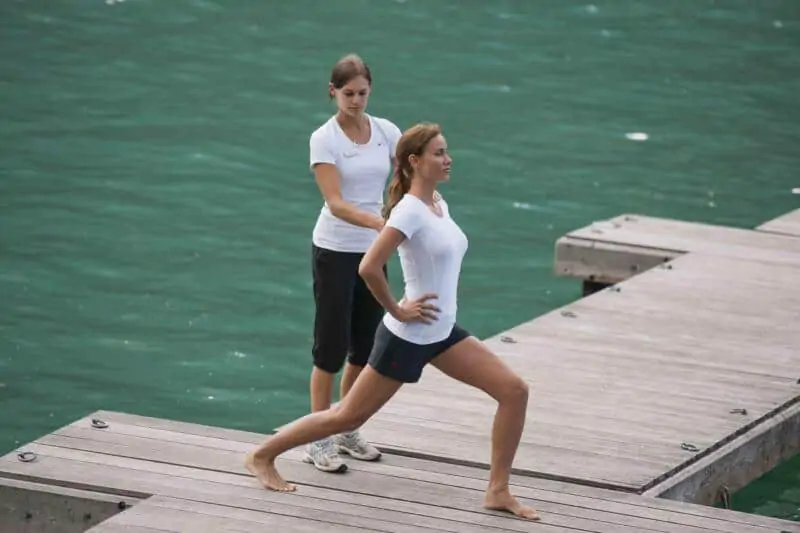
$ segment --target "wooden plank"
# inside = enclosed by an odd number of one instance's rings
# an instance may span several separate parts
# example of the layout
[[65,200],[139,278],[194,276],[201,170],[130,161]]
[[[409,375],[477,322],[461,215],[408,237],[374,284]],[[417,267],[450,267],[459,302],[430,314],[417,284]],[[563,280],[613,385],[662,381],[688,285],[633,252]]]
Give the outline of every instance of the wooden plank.
[[[385,489],[394,492],[411,483],[414,490],[403,490],[393,496],[408,502],[410,497],[415,501],[424,502],[441,501],[442,505],[450,506],[454,503],[446,498],[448,492],[440,488],[429,489],[421,484],[420,476],[422,472],[408,472],[401,476],[394,475],[385,479],[388,485]],[[348,480],[346,476],[333,476],[320,473],[295,461],[293,465],[282,464],[281,468],[294,481],[298,481],[297,475],[306,476],[316,484],[327,485],[334,482],[336,488],[353,485],[353,481]],[[351,488],[347,491],[363,490],[373,495],[377,494],[383,496],[375,480],[380,478],[369,474],[360,476],[359,484],[360,488]],[[211,449],[188,455],[201,464],[218,464],[220,460],[214,460],[215,455]],[[478,511],[477,505],[481,492],[474,491],[471,496],[459,496],[458,500],[461,507]],[[535,502],[539,508],[553,514],[563,514],[563,508],[571,509],[571,506],[549,506],[545,503]],[[382,501],[373,507],[381,509],[380,516],[385,519],[390,517],[385,509],[391,509],[396,503],[383,503]],[[241,454],[232,455],[228,454],[225,459],[230,469],[241,460]],[[175,457],[188,457],[184,447],[181,453],[177,453]],[[459,525],[456,531],[469,530],[468,526]],[[308,487],[304,485],[301,493],[307,493]],[[368,513],[361,509],[358,514],[362,516]],[[581,510],[570,510],[572,514],[581,513]],[[440,513],[439,509],[434,509],[428,513]],[[425,523],[427,528],[437,524]],[[413,514],[420,514],[418,507]],[[178,470],[173,475],[181,475]],[[494,523],[495,527],[504,523]],[[266,493],[269,497],[275,493]],[[486,484],[481,483],[481,490]],[[405,512],[412,511],[406,507]],[[276,496],[285,499],[283,495]],[[357,499],[363,501],[363,496]],[[306,478],[301,480],[305,484]],[[598,516],[589,516],[593,519]]]
[[608,284],[616,283],[666,263],[683,254],[682,250],[670,250],[645,246],[634,246],[612,242],[589,240],[566,235],[558,239],[555,244],[554,274],[560,276]]
[[[597,461],[607,464],[613,459],[607,457],[597,456],[597,454],[589,454],[588,458],[583,456],[587,456],[586,449],[577,452],[573,452],[573,455],[577,454],[581,456],[582,459]],[[584,466],[579,463],[574,466],[576,476],[577,475],[586,470]],[[487,426],[484,432],[488,435],[489,428],[488,427],[491,422],[491,412],[489,415],[484,417]],[[448,440],[458,441],[459,436],[454,436],[441,430],[441,435],[448,435]],[[621,468],[627,465],[629,466],[630,458],[629,456],[626,460],[619,460],[619,467]],[[406,424],[401,426],[396,427],[400,429],[409,428],[412,432],[415,428],[412,425]],[[548,461],[556,461],[552,453],[543,455]],[[665,465],[670,464],[662,460],[661,463],[656,463],[656,466],[661,466],[657,469],[661,471]],[[672,452],[672,453],[680,455],[687,455],[676,447]],[[421,440],[427,439],[430,433],[426,433],[423,435],[417,435],[417,438]],[[481,451],[481,460],[488,452],[488,447]],[[569,457],[564,457],[562,462],[567,463],[574,464],[574,461],[568,461]],[[154,434],[153,431],[149,429],[144,430],[148,434]],[[552,467],[557,466],[548,462],[547,466]],[[612,448],[615,444],[611,442],[608,446]],[[123,427],[120,431],[127,431]],[[565,454],[569,454],[570,452],[566,450]],[[525,442],[523,446],[528,446]],[[460,438],[464,438],[463,434]],[[439,428],[434,429],[439,430]]]
[[644,493],[656,497],[695,502],[711,501],[717,495],[707,493],[721,484],[715,480],[724,476],[726,490],[733,493],[742,488],[761,473],[772,469],[800,452],[800,402],[770,419],[756,431],[746,433],[734,439],[677,474],[667,478]]
[[[537,374],[528,378],[538,392],[581,390],[585,382],[613,378],[621,374],[632,377],[630,385],[638,390],[664,391],[663,385],[686,377],[685,383],[702,383],[709,373],[714,375],[708,390],[689,389],[675,392],[695,399],[718,398],[724,391],[758,382],[766,389],[778,392],[797,377],[788,365],[796,360],[796,352],[791,349],[796,333],[788,332],[775,342],[758,342],[758,337],[747,335],[725,337],[707,332],[705,338],[701,330],[693,334],[673,335],[674,345],[666,345],[660,340],[674,332],[653,333],[653,324],[658,320],[641,320],[634,315],[583,309],[580,321],[544,320],[527,328],[521,326],[505,333],[515,339],[515,344],[487,341],[487,345],[524,376],[535,370]],[[628,337],[618,336],[614,332],[628,324],[650,328]],[[426,382],[418,386],[401,389],[401,394],[409,394],[408,389],[436,392],[434,387],[448,381]],[[776,358],[775,363],[768,363],[752,358],[752,353],[762,351],[762,347]],[[664,375],[654,380],[646,371],[661,363]],[[557,379],[560,370],[563,384],[546,380],[551,377]],[[725,349],[725,357],[713,357]],[[541,401],[564,399],[560,398],[540,398]],[[691,372],[697,373],[695,378],[689,377]]]
[[[166,439],[170,442],[172,439],[185,440],[183,435],[161,430],[154,432],[145,427],[142,434],[154,439]],[[210,468],[217,468],[217,462],[211,457],[198,457],[196,452],[188,453],[177,453],[175,457],[191,457]],[[208,439],[204,437],[199,440],[190,435],[187,439],[195,444],[205,443],[203,444],[214,445],[218,442],[224,443],[228,448],[238,446],[243,452],[246,447],[225,441],[219,441],[215,439]],[[83,427],[76,426],[72,429],[83,431],[84,434],[88,434],[95,438],[107,439],[116,435],[102,431],[90,432]],[[120,434],[115,436],[122,438],[121,442],[127,442],[124,440],[132,438],[131,428],[123,428],[115,423],[112,427],[115,432],[119,430]],[[412,479],[416,479],[430,470],[431,463],[424,462],[424,467],[419,469],[423,472],[412,472],[405,475]],[[370,469],[379,468],[386,468],[386,464],[376,463],[358,463],[353,467]],[[160,441],[153,445],[160,450],[165,449],[166,441]],[[105,449],[105,453],[117,453],[112,449]],[[159,457],[162,460],[171,462],[172,458]],[[465,472],[459,471],[459,480],[464,476]],[[399,475],[396,471],[391,473],[394,478]],[[399,459],[392,456],[391,461]],[[147,449],[142,452],[147,454]],[[482,487],[483,480],[479,486]]]
[[[24,465],[6,465],[32,475],[57,475],[61,479],[80,484],[90,481],[125,485],[126,489],[146,490],[192,500],[247,508],[251,506],[276,514],[298,518],[313,518],[327,523],[368,527],[372,524],[384,531],[415,531],[418,527],[408,522],[423,522],[425,528],[449,531],[483,531],[472,525],[488,526],[511,531],[528,531],[531,525],[504,514],[482,510],[478,505],[482,492],[403,478],[388,479],[360,472],[357,483],[348,476],[323,474],[306,465],[283,462],[281,467],[293,481],[309,479],[328,489],[334,485],[338,490],[323,490],[302,483],[297,493],[281,494],[257,488],[251,477],[156,463],[40,445],[33,448],[43,458],[41,462]],[[592,519],[576,515],[588,512],[572,506],[538,502],[543,513],[548,508],[548,519],[536,526],[545,531],[562,532],[577,530],[605,533],[609,532],[630,533],[640,530],[625,524],[636,520],[601,511],[592,512]],[[655,531],[686,531],[667,524]],[[350,503],[341,502],[341,498],[350,498]],[[442,515],[455,524],[447,524]],[[654,527],[662,523],[652,520]],[[340,500],[332,505],[329,499]]]
[[0,532],[20,531],[26,533],[82,533],[88,528],[103,521],[119,512],[126,505],[131,505],[139,500],[117,497],[107,494],[73,489],[43,484],[0,478]]
[[86,531],[86,533],[180,533],[180,531],[173,529],[168,525],[164,524],[157,526],[157,528],[114,523],[110,521],[106,521]]
[[637,215],[622,215],[609,220],[599,221],[568,233],[556,242],[555,257],[555,272],[559,275],[605,283],[616,283],[661,264],[685,253],[695,252],[716,256],[779,264],[800,265],[800,241],[782,234]]
[[[637,215],[623,215],[606,221],[602,221],[569,233],[572,237],[596,240],[599,235],[603,241],[638,246],[643,246],[687,252],[699,252],[704,254],[730,258],[766,261],[782,264],[797,264],[796,258],[800,251],[800,242],[782,235],[773,235],[748,229],[662,218]],[[751,254],[758,251],[756,258]],[[595,232],[598,227],[602,233]]]
[[[698,412],[696,417],[687,415],[684,421],[680,417],[692,403],[682,402],[683,409],[676,411],[672,417],[659,416],[653,409],[624,408],[624,415],[615,415],[613,405],[626,405],[626,400],[637,399],[661,398],[665,395],[654,390],[646,398],[641,391],[626,391],[640,393],[635,395],[611,386],[607,391],[593,393],[584,399],[590,406],[582,407],[578,394],[570,394],[569,405],[554,405],[532,399],[532,411],[527,426],[530,431],[541,431],[541,421],[543,417],[535,415],[545,409],[552,410],[547,416],[552,425],[558,425],[551,421],[561,415],[564,419],[562,426],[549,428],[555,431],[570,425],[578,426],[580,430],[561,435],[582,445],[583,441],[575,434],[582,429],[588,440],[587,447],[596,452],[603,450],[592,436],[598,431],[604,431],[608,434],[615,435],[624,442],[632,442],[648,447],[661,445],[666,449],[676,448],[681,441],[689,441],[701,447],[713,444],[720,435],[708,434],[711,430],[728,434],[755,420],[773,406],[732,400],[718,403]],[[425,412],[424,400],[415,395],[414,401],[390,405],[382,411],[382,418],[391,423],[397,422],[391,415],[401,418],[408,412],[413,412],[412,423],[427,425],[428,420],[439,420],[448,418],[451,413]],[[459,403],[459,410],[454,416],[459,416],[459,422],[466,426],[467,422],[461,420],[463,399],[458,398],[451,403]],[[663,440],[659,442],[640,436],[653,430]],[[429,402],[449,402],[451,397],[445,398],[431,394]],[[490,413],[488,409],[481,412],[473,410],[472,415],[476,417],[481,415],[488,421]],[[747,415],[733,414],[729,410],[744,407],[748,409]],[[604,401],[607,407],[601,410],[596,404]],[[654,457],[662,455],[644,451],[644,455]],[[693,422],[692,418],[697,418],[702,425]],[[536,440],[524,438],[524,443]]]
[[[67,426],[64,430],[89,428],[89,419],[98,417],[112,422],[111,432],[94,432],[92,439],[115,437],[114,432],[125,426],[136,426],[143,428],[161,430],[159,435],[148,434],[148,438],[158,440],[159,450],[168,443],[182,442],[195,436],[209,437],[206,441],[198,442],[192,441],[193,445],[244,452],[254,444],[262,442],[267,436],[254,433],[124,413],[101,411]],[[669,501],[646,498],[544,479],[515,476],[513,483],[557,496],[562,494],[597,500],[605,508],[613,507],[615,503],[621,501],[634,508],[641,506],[651,510],[669,509],[668,513],[677,512],[693,514],[696,508],[704,516],[712,516],[719,520],[744,520],[748,523],[762,524],[760,516],[740,513],[731,513],[717,509],[694,506],[678,506]],[[444,479],[437,478],[437,474],[446,474],[449,480],[458,480],[460,484],[469,480],[472,488],[479,490],[488,479],[486,470],[445,463],[428,461],[409,457],[386,455],[384,461],[375,463],[351,462],[349,470],[378,472],[395,477],[408,477],[446,483]],[[299,461],[300,453],[290,452],[283,457]],[[128,429],[119,436],[124,446],[128,438]],[[206,468],[214,468],[214,463],[208,458],[203,458]],[[667,514],[662,519],[676,520],[674,516]],[[114,450],[106,449],[106,453],[118,453]],[[183,454],[188,457],[194,457],[194,453]],[[628,514],[636,512],[627,510]]]
[[[221,504],[243,508],[251,508],[274,514],[276,518],[296,518],[316,521],[316,531],[338,525],[363,527],[369,529],[377,527],[385,531],[414,531],[413,522],[428,522],[429,526],[442,525],[443,521],[436,517],[438,509],[432,506],[408,505],[414,512],[402,513],[393,509],[395,502],[385,498],[354,497],[350,491],[341,493],[342,499],[337,501],[338,492],[303,486],[297,494],[281,494],[260,489],[249,476],[226,474],[204,470],[178,467],[147,461],[132,460],[105,455],[83,453],[63,448],[37,447],[50,471],[33,468],[24,469],[30,475],[58,475],[60,479],[76,484],[97,483],[118,487],[124,490],[146,490],[156,494],[165,494],[201,502]],[[344,476],[328,476],[341,483]],[[308,467],[299,466],[308,473],[313,474]],[[396,518],[406,523],[393,523]]]
[[[222,471],[237,471],[241,454],[266,437],[259,434],[120,413],[98,412],[67,427],[64,431],[75,431],[84,436],[89,445],[98,446],[108,455],[138,453],[145,457],[157,457],[159,461],[187,465]],[[775,527],[775,521],[770,518],[693,505],[683,505],[675,502],[601,490],[549,480],[514,476],[513,482],[523,496],[543,501],[551,501],[634,516],[640,515],[668,522],[687,525],[691,523],[704,528],[725,531],[729,530],[728,522],[745,523],[762,527]],[[402,478],[480,490],[485,486],[487,475],[485,470],[412,458],[387,455],[384,461],[375,463],[351,462],[351,471],[378,473],[391,479]],[[110,423],[108,430],[89,430],[89,420],[96,417],[102,418]],[[199,454],[195,448],[179,448],[189,446],[224,452],[221,454]],[[299,461],[299,453],[290,452],[285,460]],[[323,474],[322,478],[340,480],[341,476],[331,476]],[[225,451],[235,453],[225,459]],[[137,436],[137,427],[143,432]],[[319,474],[307,467],[312,474]],[[153,450],[147,448],[148,441]],[[412,511],[403,507],[401,511]],[[303,491],[314,490],[307,487]]]
[[[386,514],[388,509],[393,509],[401,520],[419,520],[427,516],[436,516],[437,524],[426,523],[425,527],[450,531],[473,531],[473,525],[480,525],[474,531],[484,531],[487,526],[512,531],[529,531],[529,523],[474,509],[474,498],[480,495],[483,482],[478,490],[467,490],[453,484],[469,483],[468,478],[451,476],[431,486],[435,492],[432,499],[428,483],[415,479],[388,477],[384,485],[371,483],[366,473],[359,473],[358,484],[347,479],[351,477],[322,474],[305,465],[300,465],[306,475],[314,476],[324,483],[346,483],[351,490],[333,492],[302,485],[300,493],[288,495],[253,489],[251,480],[247,477],[114,457],[107,454],[90,454],[38,445],[36,450],[48,463],[24,465],[31,475],[33,470],[58,475],[60,479],[81,483],[90,478],[113,484],[124,483],[129,491],[134,485],[140,490],[148,489],[190,500],[223,505],[274,512],[293,513],[299,499],[309,506],[327,505],[337,513],[348,506],[340,501],[333,506],[327,498],[346,498],[360,506],[354,515],[362,519],[371,512]],[[621,504],[605,504],[584,497],[582,501],[559,505],[536,501],[536,505],[547,517],[535,527],[545,531],[574,531],[621,532],[646,530],[672,532],[745,531],[762,531],[761,527],[703,517],[696,517]],[[199,462],[221,456],[219,451],[205,450],[199,455],[183,453],[182,457],[193,457]],[[405,530],[393,526],[391,520],[383,520],[382,530]],[[443,521],[445,519],[460,519],[454,528]],[[529,497],[525,487],[516,489],[523,498]],[[394,491],[391,502],[384,501],[387,495],[384,491]],[[304,507],[301,516],[312,517],[312,511]],[[598,508],[594,510],[583,507],[584,501]],[[640,516],[650,512],[655,513],[654,517]],[[353,488],[363,493],[352,495]],[[420,469],[416,474],[426,474]]]
[[759,225],[756,229],[759,231],[786,235],[800,237],[800,208]]
[[[263,438],[254,434],[253,435],[243,434],[243,437],[246,442],[259,442]],[[61,435],[74,435],[74,431],[78,429],[76,425],[75,429],[67,428],[65,430],[57,431],[56,434]],[[155,420],[154,424],[165,427],[169,427],[171,421]],[[145,428],[146,434],[151,436],[154,438],[158,438],[159,433],[153,432],[153,428]],[[188,435],[186,437],[182,437],[183,442],[197,442],[192,436]],[[129,431],[128,427],[115,425],[119,431],[127,433]],[[111,414],[113,420],[118,420],[118,415]],[[490,416],[486,416],[487,426],[491,419]],[[130,415],[123,415],[123,420],[127,420]],[[224,440],[220,445],[229,445]],[[42,442],[49,442],[49,438],[45,438]],[[243,451],[245,448],[241,447],[237,448]],[[134,416],[132,419],[137,420],[138,418]],[[586,435],[580,435],[580,437],[584,437]],[[493,414],[489,411],[489,415]],[[86,424],[88,427],[88,422]]]
[[[128,526],[166,531],[185,532],[212,531],[227,532],[260,533],[266,529],[279,528],[280,532],[295,533],[318,533],[322,525],[318,522],[302,517],[286,517],[267,512],[233,506],[227,506],[163,496],[155,496],[134,508],[111,518],[108,522],[115,525]],[[337,524],[325,524],[325,530],[336,533],[377,532],[383,530],[361,527],[354,527]],[[424,531],[410,529],[408,531]]]
[[[692,455],[680,449],[681,442],[690,442],[703,449],[718,442],[720,433],[715,434],[691,424],[662,428],[659,416],[630,416],[640,419],[616,423],[613,414],[595,415],[594,411],[582,412],[579,408],[554,410],[553,417],[560,416],[565,420],[559,422],[544,422],[534,413],[528,416],[523,444],[536,457],[517,465],[541,471],[546,464],[565,469],[569,465],[562,465],[557,449],[563,449],[565,454],[587,454],[591,457],[608,457],[609,463],[603,470],[610,470],[619,463],[634,461],[655,475],[661,473],[664,466],[681,462]],[[417,404],[404,403],[396,408],[387,407],[383,415],[370,426],[366,435],[371,438],[378,432],[390,431],[393,426],[399,431],[421,426],[439,430],[457,442],[466,439],[470,428],[475,429],[475,422],[470,426],[465,422],[457,426],[447,421],[445,416],[431,413]],[[706,417],[716,427],[723,427],[724,435],[734,434],[748,423],[757,421],[757,413],[748,411],[747,417],[729,412],[729,406],[723,406],[720,413],[708,413]],[[493,413],[486,411],[481,436],[487,440]],[[469,458],[476,462],[484,460],[488,445]],[[468,414],[474,420],[479,418],[480,412],[463,410],[457,414],[465,419]],[[654,437],[644,438],[639,435],[654,431]],[[414,409],[413,417],[405,414],[408,407]],[[550,432],[550,437],[537,438],[538,434]],[[557,470],[549,475],[561,476],[562,470]],[[433,448],[422,448],[429,456]],[[622,475],[616,477],[617,481],[628,479]],[[586,476],[590,471],[587,465],[583,471]],[[599,400],[607,399],[596,395]],[[588,438],[586,445],[581,441]]]
[[[452,428],[439,427],[434,424],[428,424],[425,429],[426,433],[418,435],[419,438],[425,438],[433,432],[439,432],[442,436],[446,436],[448,440],[456,443],[461,442],[465,444],[469,444],[471,435],[468,431],[457,431]],[[66,428],[52,435],[44,437],[38,442],[48,443],[52,443],[52,437],[58,435],[85,437],[89,431],[82,428]],[[122,426],[116,430],[127,436],[140,435],[146,435],[157,436],[162,433],[146,428],[139,429]],[[401,430],[407,429],[411,431],[415,428],[413,421],[404,421],[398,420],[396,427]],[[191,437],[184,442],[202,442],[204,437]],[[485,417],[488,432],[491,421],[491,416]],[[594,460],[611,461],[614,459],[604,456]],[[576,454],[582,456],[586,454],[585,449],[574,452]],[[622,467],[626,461],[620,459],[619,466]],[[488,449],[482,451],[483,455],[488,454]],[[658,465],[669,464],[662,460]],[[608,444],[609,448],[613,448],[615,443]],[[580,471],[580,466],[578,465],[575,472]],[[244,454],[244,448],[239,448]],[[129,433],[132,429],[133,433]]]

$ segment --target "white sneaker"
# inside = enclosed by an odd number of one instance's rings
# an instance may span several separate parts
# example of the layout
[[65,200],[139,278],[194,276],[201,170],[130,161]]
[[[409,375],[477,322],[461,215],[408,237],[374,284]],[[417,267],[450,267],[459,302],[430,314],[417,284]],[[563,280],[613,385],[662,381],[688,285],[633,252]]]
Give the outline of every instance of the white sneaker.
[[347,466],[338,454],[333,439],[329,438],[307,444],[306,452],[302,462],[312,464],[319,470],[326,472],[332,472],[339,473],[347,471]]
[[377,448],[370,444],[363,438],[360,435],[358,431],[348,432],[333,437],[337,449],[339,453],[343,453],[349,455],[355,459],[366,461],[373,461],[377,460],[381,457],[381,453]]

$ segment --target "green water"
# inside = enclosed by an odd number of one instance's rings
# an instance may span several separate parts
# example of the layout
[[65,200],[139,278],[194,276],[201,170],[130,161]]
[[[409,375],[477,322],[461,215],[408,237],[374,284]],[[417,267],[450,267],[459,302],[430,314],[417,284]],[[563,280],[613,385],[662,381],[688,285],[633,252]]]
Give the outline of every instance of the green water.
[[[489,336],[578,298],[579,284],[552,276],[553,243],[561,234],[595,220],[629,212],[750,227],[797,207],[798,134],[800,81],[800,4],[792,0],[664,1],[609,0],[595,5],[563,1],[294,0],[290,2],[112,0],[7,0],[0,5],[0,310],[0,451],[7,451],[95,409],[109,409],[264,432],[306,412],[312,317],[309,241],[321,197],[307,169],[308,134],[332,113],[325,94],[329,68],[340,55],[355,50],[371,63],[375,82],[370,111],[406,127],[421,119],[443,124],[455,158],[453,178],[446,191],[453,212],[472,240],[463,273],[460,322],[480,336]],[[733,497],[738,509],[800,520],[800,464],[795,459]],[[647,132],[646,143],[626,139],[629,132]]]

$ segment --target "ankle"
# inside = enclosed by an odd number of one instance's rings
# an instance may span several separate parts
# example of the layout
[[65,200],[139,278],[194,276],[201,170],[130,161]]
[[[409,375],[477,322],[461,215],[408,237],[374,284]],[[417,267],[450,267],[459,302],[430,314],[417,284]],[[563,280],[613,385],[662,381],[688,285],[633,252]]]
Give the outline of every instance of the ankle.
[[274,464],[275,457],[266,449],[258,449],[252,453],[252,458],[256,461],[263,463],[270,464]]
[[490,482],[487,488],[487,493],[494,494],[500,494],[509,492],[509,486],[508,482]]

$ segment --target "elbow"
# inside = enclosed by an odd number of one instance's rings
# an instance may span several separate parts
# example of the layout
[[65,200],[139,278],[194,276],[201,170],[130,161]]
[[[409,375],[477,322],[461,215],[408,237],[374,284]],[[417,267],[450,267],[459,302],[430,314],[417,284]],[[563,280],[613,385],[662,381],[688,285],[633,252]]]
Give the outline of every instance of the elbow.
[[328,208],[333,216],[342,219],[344,214],[346,210],[346,206],[345,202],[340,199],[335,199],[337,200],[327,201]]
[[360,263],[358,269],[358,273],[361,278],[367,283],[371,280],[375,279],[377,272],[381,270],[376,267],[373,263],[365,258]]

